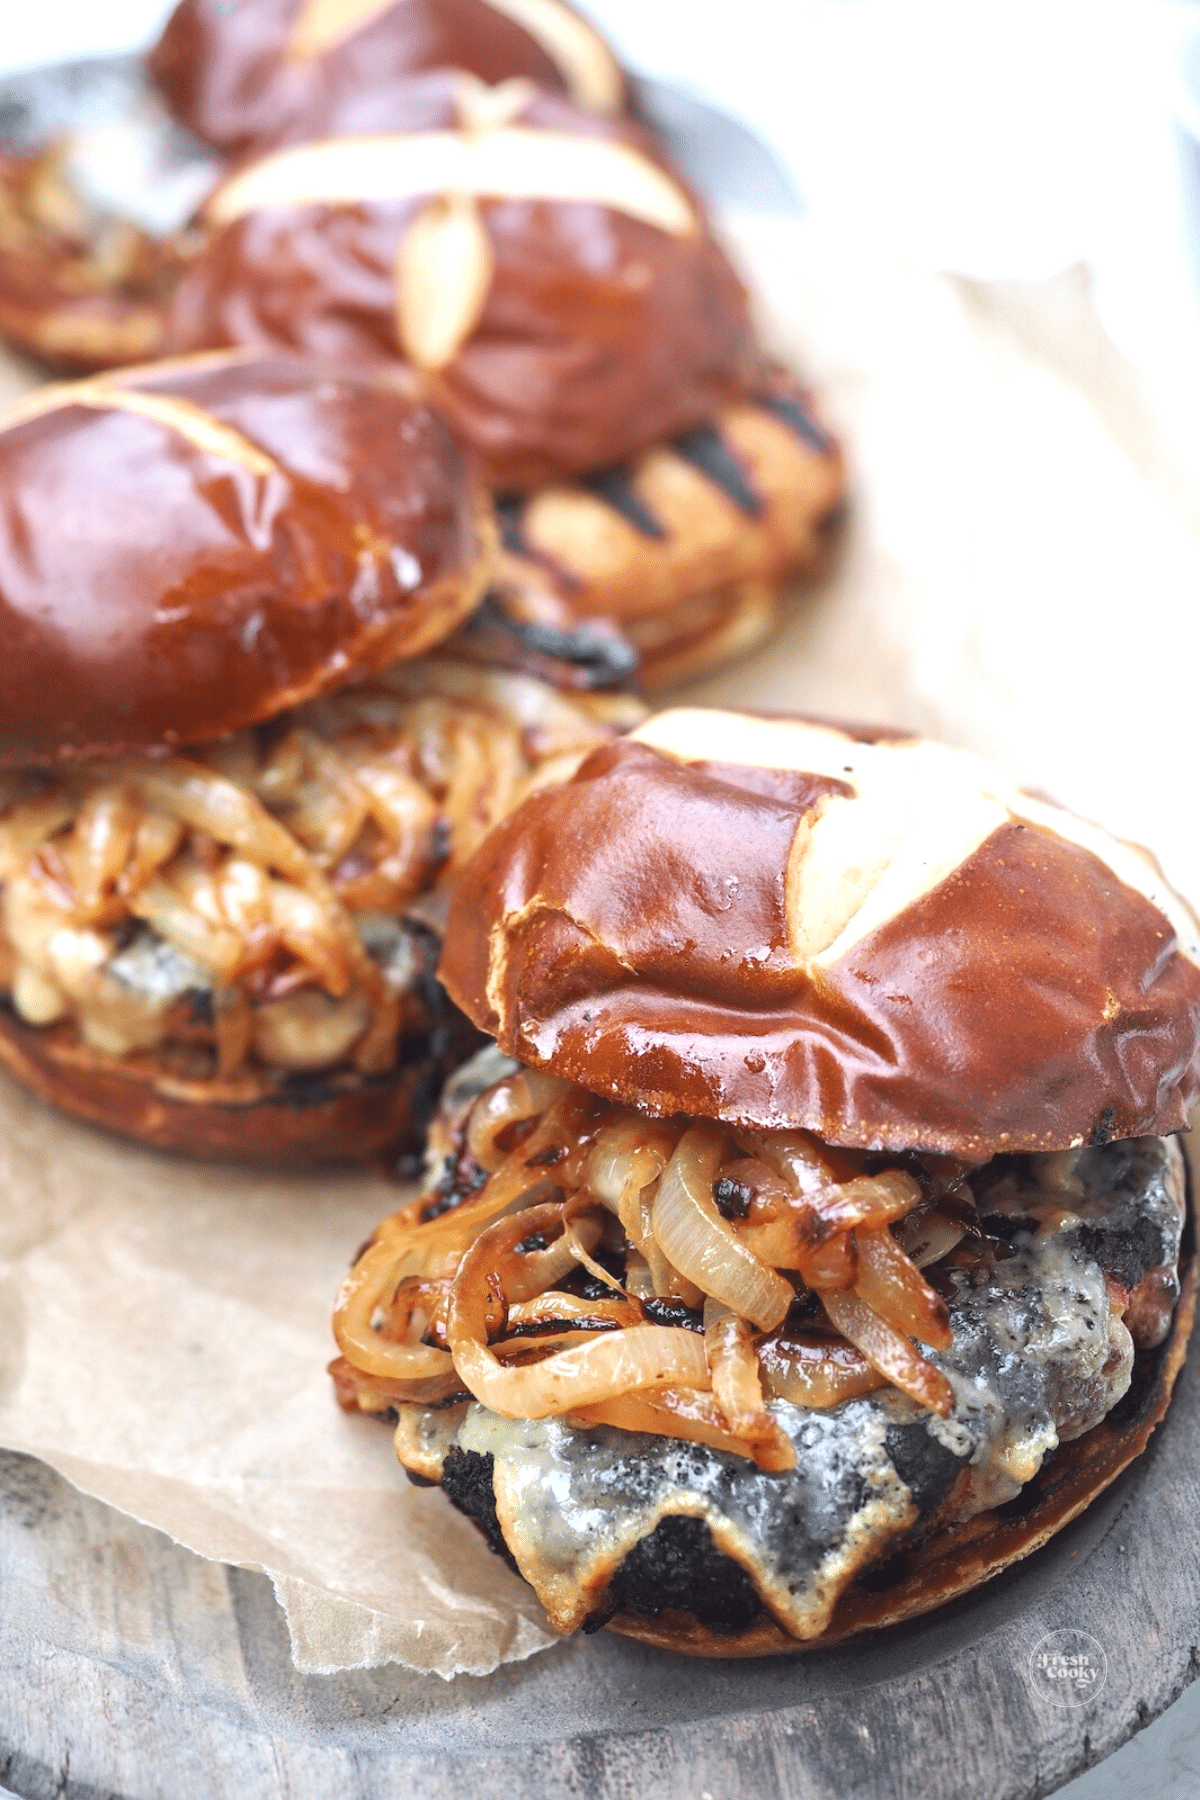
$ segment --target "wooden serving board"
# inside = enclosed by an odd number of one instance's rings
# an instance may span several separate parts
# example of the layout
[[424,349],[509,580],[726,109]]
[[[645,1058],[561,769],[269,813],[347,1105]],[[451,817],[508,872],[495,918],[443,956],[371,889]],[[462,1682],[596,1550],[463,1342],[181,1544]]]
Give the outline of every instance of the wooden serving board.
[[[39,1463],[12,1455],[0,1456],[0,1782],[25,1800],[361,1800],[416,1792],[425,1800],[549,1800],[572,1794],[590,1800],[847,1800],[852,1795],[907,1800],[1037,1800],[1107,1755],[1171,1703],[1200,1668],[1200,1366],[1185,1367],[1171,1412],[1143,1458],[1077,1522],[1032,1559],[942,1612],[859,1645],[767,1662],[693,1663],[601,1633],[482,1677],[448,1683],[391,1667],[330,1677],[299,1674],[291,1663],[284,1621],[266,1578],[206,1561],[77,1492]],[[1086,1633],[1102,1650],[1103,1689],[1071,1705],[1053,1704],[1030,1659],[1054,1632]]]

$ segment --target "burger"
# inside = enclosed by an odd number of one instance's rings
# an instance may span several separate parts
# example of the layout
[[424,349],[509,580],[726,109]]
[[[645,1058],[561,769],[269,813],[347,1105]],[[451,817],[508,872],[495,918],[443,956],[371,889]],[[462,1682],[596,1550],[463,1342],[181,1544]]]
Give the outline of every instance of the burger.
[[1195,1281],[1181,1132],[1200,1088],[1200,931],[1149,855],[1027,791],[978,756],[904,734],[729,712],[674,709],[592,754],[569,780],[536,793],[485,839],[462,876],[449,917],[440,975],[457,1004],[493,1041],[446,1089],[426,1191],[381,1225],[345,1281],[335,1316],[337,1392],[344,1406],[396,1417],[395,1449],[414,1481],[436,1483],[532,1585],[558,1631],[601,1627],[699,1655],[754,1655],[826,1643],[938,1607],[1039,1546],[1127,1467],[1165,1411],[1191,1328]]
[[0,673],[0,1061],[42,1096],[80,1117],[166,1148],[276,1163],[362,1158],[413,1143],[445,1069],[475,1040],[434,979],[445,893],[478,839],[541,775],[561,773],[643,710],[622,696],[562,696],[546,683],[437,650],[479,603],[495,563],[492,511],[448,429],[428,411],[361,376],[326,371],[293,358],[234,353],[153,366],[35,392],[0,424],[0,619],[7,652]]
[[496,604],[525,639],[606,621],[635,645],[649,687],[673,683],[755,645],[776,628],[790,584],[817,575],[827,563],[846,485],[841,451],[803,385],[765,360],[755,341],[746,294],[692,195],[652,140],[628,119],[600,118],[521,83],[488,89],[471,77],[441,73],[426,78],[430,109],[421,131],[360,133],[284,146],[249,158],[213,191],[201,215],[206,242],[174,292],[166,338],[189,351],[233,342],[296,350],[380,370],[441,411],[467,443],[499,501],[505,543]]
[[[625,80],[607,44],[564,0],[239,0],[181,0],[147,62],[147,92],[134,82],[123,111],[105,91],[103,128],[97,135],[87,90],[55,93],[50,140],[30,143],[0,123],[0,332],[16,345],[62,370],[87,372],[162,354],[165,307],[194,243],[190,233],[177,234],[189,206],[219,174],[223,157],[258,144],[356,130],[420,128],[430,116],[429,74],[453,68],[490,83],[529,81],[603,114],[626,106]],[[128,207],[113,204],[113,194],[130,188]]]
[[421,74],[440,69],[462,70],[491,85],[520,78],[605,116],[627,107],[626,83],[614,56],[598,32],[562,0],[239,0],[180,0],[149,58],[150,73],[174,118],[198,138],[225,153],[284,138],[358,129],[403,129],[422,121]]

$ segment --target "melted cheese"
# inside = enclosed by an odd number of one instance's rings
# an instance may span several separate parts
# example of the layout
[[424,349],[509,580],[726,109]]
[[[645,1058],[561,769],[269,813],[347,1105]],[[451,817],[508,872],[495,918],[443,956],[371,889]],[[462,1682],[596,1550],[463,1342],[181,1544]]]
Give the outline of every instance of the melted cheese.
[[[826,1627],[838,1598],[859,1570],[887,1556],[919,1519],[933,1512],[953,1485],[954,1518],[965,1518],[1015,1496],[1055,1446],[1094,1427],[1127,1391],[1133,1365],[1129,1333],[1110,1307],[1104,1272],[1086,1245],[1106,1241],[1112,1255],[1174,1264],[1179,1254],[1184,1176],[1177,1143],[1150,1138],[1023,1162],[981,1197],[981,1211],[1022,1221],[1008,1256],[978,1288],[962,1273],[950,1309],[954,1338],[950,1350],[931,1355],[955,1388],[955,1412],[944,1421],[887,1389],[825,1411],[807,1411],[776,1400],[769,1408],[798,1448],[796,1470],[768,1475],[740,1458],[695,1444],[605,1427],[579,1428],[562,1419],[509,1421],[473,1403],[456,1432],[459,1448],[493,1457],[497,1512],[510,1549],[559,1630],[575,1630],[595,1609],[628,1551],[671,1514],[705,1519],[718,1548],[747,1570],[768,1611],[796,1638],[812,1638]],[[923,1463],[941,1478],[923,1489],[914,1473]],[[421,1473],[429,1473],[432,1441],[422,1442]]]

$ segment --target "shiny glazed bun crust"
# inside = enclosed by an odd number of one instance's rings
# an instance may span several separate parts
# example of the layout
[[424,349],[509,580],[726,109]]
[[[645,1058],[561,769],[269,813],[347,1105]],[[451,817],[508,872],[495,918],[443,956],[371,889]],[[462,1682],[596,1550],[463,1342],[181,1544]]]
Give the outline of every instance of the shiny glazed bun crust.
[[490,513],[450,433],[432,414],[361,378],[325,373],[295,359],[234,356],[159,365],[38,392],[0,424],[0,625],[6,652],[0,668],[0,767],[192,744],[239,729],[341,684],[359,668],[376,668],[419,653],[446,636],[474,608],[490,571],[494,547]]
[[492,486],[516,489],[620,462],[657,441],[695,428],[752,387],[761,372],[745,291],[686,189],[646,135],[627,122],[604,121],[518,83],[496,91],[462,77],[436,77],[441,97],[422,131],[330,138],[280,149],[241,166],[211,195],[202,220],[211,235],[174,294],[167,341],[178,351],[238,344],[297,351],[353,365],[413,368],[416,386],[470,445]]
[[330,133],[356,127],[365,100],[394,131],[411,125],[412,76],[434,68],[460,68],[491,84],[519,76],[601,113],[622,111],[627,99],[620,69],[598,32],[561,0],[243,0],[233,6],[220,0],[180,0],[150,58],[150,69],[175,117],[202,139],[226,151],[277,138],[318,119]]
[[594,753],[569,784],[535,795],[487,840],[465,872],[450,917],[440,975],[456,1003],[510,1055],[657,1115],[685,1112],[763,1128],[808,1128],[835,1145],[944,1152],[973,1160],[1180,1130],[1200,1087],[1200,933],[1148,854],[1028,794],[981,758],[923,740],[800,721],[685,708],[655,716],[628,739]]

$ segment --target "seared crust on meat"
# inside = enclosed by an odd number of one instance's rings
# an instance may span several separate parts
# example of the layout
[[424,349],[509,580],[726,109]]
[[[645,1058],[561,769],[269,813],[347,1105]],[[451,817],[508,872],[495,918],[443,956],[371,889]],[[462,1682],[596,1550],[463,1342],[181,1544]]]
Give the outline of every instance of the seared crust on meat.
[[1130,1393],[1101,1423],[1078,1440],[1061,1445],[1013,1504],[979,1514],[962,1524],[939,1530],[935,1518],[923,1540],[888,1566],[889,1581],[882,1587],[871,1574],[853,1584],[839,1600],[830,1627],[819,1637],[802,1643],[788,1636],[765,1614],[741,1634],[721,1633],[681,1613],[665,1613],[652,1620],[623,1609],[608,1620],[608,1629],[658,1647],[697,1656],[721,1658],[775,1655],[822,1648],[926,1614],[967,1593],[1034,1552],[1084,1511],[1144,1450],[1153,1431],[1165,1415],[1186,1354],[1196,1311],[1198,1264],[1194,1253],[1187,1263],[1171,1332],[1162,1347],[1137,1356]]
[[[736,1540],[728,1546],[705,1526],[699,1491],[696,1517],[683,1510],[666,1511],[618,1565],[592,1572],[587,1583],[598,1603],[583,1629],[607,1628],[661,1648],[703,1657],[753,1657],[822,1648],[920,1616],[964,1595],[1038,1549],[1073,1520],[1135,1460],[1166,1413],[1193,1329],[1200,1264],[1196,1254],[1191,1168],[1185,1172],[1187,1213],[1179,1272],[1182,1290],[1163,1342],[1136,1352],[1129,1388],[1103,1419],[1076,1439],[1061,1442],[1013,1498],[963,1518],[972,1474],[934,1447],[927,1467],[905,1466],[905,1477],[922,1518],[879,1562],[877,1554],[842,1592],[824,1629],[803,1640],[789,1635],[747,1592]],[[440,1409],[403,1408],[394,1443],[399,1459],[415,1480],[442,1483],[450,1500],[472,1518],[500,1555],[522,1550],[510,1509],[493,1496],[493,1458],[454,1447],[467,1408],[452,1400]],[[681,1592],[699,1597],[695,1613],[672,1604]],[[386,1407],[387,1400],[366,1395],[365,1411]],[[645,1599],[640,1607],[626,1603],[631,1595]]]

